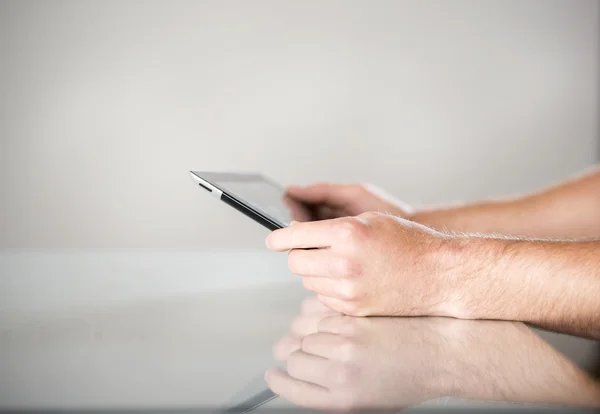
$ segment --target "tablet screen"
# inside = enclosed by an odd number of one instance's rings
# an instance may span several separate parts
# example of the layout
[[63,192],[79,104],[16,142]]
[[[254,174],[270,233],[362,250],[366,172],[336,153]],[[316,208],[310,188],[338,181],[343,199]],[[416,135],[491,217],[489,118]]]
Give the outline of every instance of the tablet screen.
[[[199,172],[191,171],[192,177],[196,177],[215,187],[230,198],[235,200],[266,219],[280,227],[287,227],[292,220],[299,221],[311,221],[315,219],[316,215],[313,207],[285,194],[285,190],[281,186],[258,174],[223,173],[213,172]],[[209,191],[213,191],[199,182],[198,183]],[[221,193],[216,193],[223,200]],[[266,225],[261,220],[261,224]]]
[[284,193],[281,189],[266,181],[217,181],[216,184],[224,190],[247,204],[256,210],[260,211],[287,226],[293,218],[290,209],[283,199]]

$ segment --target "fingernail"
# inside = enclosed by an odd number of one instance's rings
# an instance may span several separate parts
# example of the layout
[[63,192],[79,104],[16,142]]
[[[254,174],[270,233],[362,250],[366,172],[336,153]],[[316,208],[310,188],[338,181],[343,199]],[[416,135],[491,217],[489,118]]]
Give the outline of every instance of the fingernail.
[[269,233],[269,237],[268,235],[265,240],[265,244],[268,249],[272,248],[271,247],[270,239],[271,235]]

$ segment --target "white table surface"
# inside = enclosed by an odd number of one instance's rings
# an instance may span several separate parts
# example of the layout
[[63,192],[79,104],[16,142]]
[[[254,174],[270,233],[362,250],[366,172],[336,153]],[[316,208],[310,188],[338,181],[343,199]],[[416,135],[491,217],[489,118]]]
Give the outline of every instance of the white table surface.
[[[301,300],[308,296],[297,278],[286,270],[285,256],[262,252],[201,251],[197,252],[133,251],[124,252],[108,251],[5,251],[0,254],[0,408],[110,409],[115,408],[158,409],[212,408],[228,406],[266,388],[262,376],[266,368],[273,366],[272,347],[275,341],[287,332],[290,324],[298,314]],[[585,370],[597,362],[598,343],[558,334],[540,333],[543,337]],[[422,407],[474,406],[493,406],[497,404],[442,398],[425,403]],[[290,407],[290,403],[279,397],[257,410]]]

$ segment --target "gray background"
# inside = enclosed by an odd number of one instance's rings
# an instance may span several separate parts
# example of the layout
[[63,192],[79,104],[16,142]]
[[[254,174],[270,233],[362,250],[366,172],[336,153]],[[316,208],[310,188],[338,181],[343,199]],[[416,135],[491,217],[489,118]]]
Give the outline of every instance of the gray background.
[[598,153],[599,2],[590,0],[436,1],[218,1],[0,1],[0,248],[180,248],[229,247],[260,248],[267,231],[195,188],[187,176],[188,169],[260,171],[285,184],[324,180],[373,182],[412,204],[474,199],[534,189],[593,164]]

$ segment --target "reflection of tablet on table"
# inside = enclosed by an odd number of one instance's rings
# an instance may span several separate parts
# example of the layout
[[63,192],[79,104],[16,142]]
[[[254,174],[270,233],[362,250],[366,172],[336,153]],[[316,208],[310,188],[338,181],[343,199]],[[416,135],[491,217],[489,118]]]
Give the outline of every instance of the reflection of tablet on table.
[[271,230],[287,227],[292,219],[306,221],[311,218],[310,208],[304,204],[285,195],[284,189],[279,185],[258,174],[223,173],[190,171],[191,178],[201,187],[242,213]]

